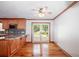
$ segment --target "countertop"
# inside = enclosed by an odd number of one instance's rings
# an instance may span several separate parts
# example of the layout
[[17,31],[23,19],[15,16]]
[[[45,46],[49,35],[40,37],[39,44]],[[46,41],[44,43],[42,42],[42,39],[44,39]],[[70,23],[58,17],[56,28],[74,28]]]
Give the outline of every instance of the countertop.
[[18,39],[22,37],[23,37],[28,35],[23,35],[25,34],[21,35],[12,35],[0,36],[0,40],[11,40]]

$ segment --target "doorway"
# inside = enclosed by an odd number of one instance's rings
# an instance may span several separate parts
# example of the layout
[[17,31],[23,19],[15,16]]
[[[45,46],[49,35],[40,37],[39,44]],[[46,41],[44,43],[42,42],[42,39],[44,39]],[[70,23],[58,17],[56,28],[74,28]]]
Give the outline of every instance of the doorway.
[[32,43],[48,43],[50,41],[49,36],[50,32],[49,34],[50,29],[49,25],[50,27],[50,23],[46,22],[42,23],[44,22],[33,22],[32,25]]

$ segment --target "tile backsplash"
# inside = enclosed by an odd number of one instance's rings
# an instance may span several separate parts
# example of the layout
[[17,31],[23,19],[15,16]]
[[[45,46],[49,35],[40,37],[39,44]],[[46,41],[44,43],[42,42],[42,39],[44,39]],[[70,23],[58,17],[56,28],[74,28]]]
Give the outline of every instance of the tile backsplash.
[[27,32],[23,29],[9,29],[4,32],[7,34],[15,34],[17,35],[21,34],[25,34]]

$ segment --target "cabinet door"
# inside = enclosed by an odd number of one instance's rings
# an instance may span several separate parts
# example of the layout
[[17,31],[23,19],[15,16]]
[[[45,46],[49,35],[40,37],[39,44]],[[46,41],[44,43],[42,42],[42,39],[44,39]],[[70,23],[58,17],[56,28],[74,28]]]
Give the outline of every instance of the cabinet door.
[[0,40],[0,55],[1,57],[8,56],[8,48],[7,41],[5,40]]
[[16,39],[17,49],[19,49],[21,45],[20,44],[20,39]]
[[7,48],[10,50],[9,55],[12,55],[17,52],[20,48],[20,39],[15,39],[8,41],[10,42],[9,45],[10,48]]
[[7,20],[4,20],[2,21],[3,25],[3,29],[8,29],[9,27],[8,23],[10,22],[6,19]]
[[18,29],[26,29],[26,20],[24,19],[19,19],[18,22]]
[[14,54],[12,53],[16,52],[17,47],[17,43],[15,38],[14,40],[11,41],[11,54]]
[[8,22],[9,20],[9,24],[17,24],[18,20],[17,22],[17,19],[9,19]]

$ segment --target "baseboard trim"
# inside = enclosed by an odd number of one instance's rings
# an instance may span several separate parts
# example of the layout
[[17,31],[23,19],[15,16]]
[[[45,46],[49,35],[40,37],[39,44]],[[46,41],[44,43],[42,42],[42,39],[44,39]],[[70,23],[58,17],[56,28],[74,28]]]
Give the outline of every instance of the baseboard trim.
[[56,42],[52,41],[51,43],[55,43],[64,53],[66,56],[71,57],[72,57],[72,56],[60,47]]
[[54,41],[50,41],[49,43],[54,43]]

